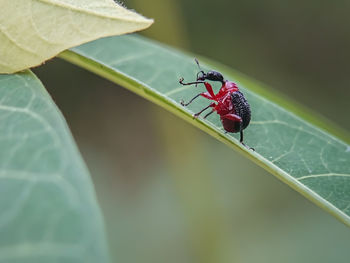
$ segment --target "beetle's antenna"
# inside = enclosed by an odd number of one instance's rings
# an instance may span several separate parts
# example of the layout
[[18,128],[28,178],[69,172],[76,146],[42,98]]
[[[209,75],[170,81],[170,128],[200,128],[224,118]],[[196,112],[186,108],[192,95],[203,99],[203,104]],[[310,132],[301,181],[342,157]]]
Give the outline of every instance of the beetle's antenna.
[[202,72],[204,75],[204,72],[201,68],[199,64],[199,62],[195,57],[195,61],[198,66],[198,67],[201,73]]
[[[203,76],[205,76],[205,74],[203,70],[201,68],[199,64],[199,62],[195,57],[195,61],[200,71],[197,73],[197,77],[196,78],[198,82],[198,77],[199,73],[202,73]],[[197,87],[197,83],[195,86]]]

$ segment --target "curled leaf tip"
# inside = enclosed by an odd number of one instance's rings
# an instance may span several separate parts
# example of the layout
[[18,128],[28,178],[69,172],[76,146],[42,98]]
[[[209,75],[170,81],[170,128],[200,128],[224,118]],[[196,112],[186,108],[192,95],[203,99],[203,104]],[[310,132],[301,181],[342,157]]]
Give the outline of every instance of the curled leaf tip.
[[36,66],[53,57],[65,50],[99,38],[130,33],[148,28],[154,21],[138,14],[134,11],[129,10],[112,0],[30,0],[26,1],[18,0],[1,1],[1,6],[3,17],[0,18],[0,73],[12,73]]

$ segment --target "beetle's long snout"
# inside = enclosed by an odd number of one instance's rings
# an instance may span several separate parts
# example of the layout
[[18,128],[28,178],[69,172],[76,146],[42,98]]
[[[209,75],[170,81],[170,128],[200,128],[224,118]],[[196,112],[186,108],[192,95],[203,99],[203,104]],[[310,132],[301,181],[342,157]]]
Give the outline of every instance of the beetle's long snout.
[[199,71],[197,74],[197,81],[202,81],[206,79],[206,75],[203,71]]

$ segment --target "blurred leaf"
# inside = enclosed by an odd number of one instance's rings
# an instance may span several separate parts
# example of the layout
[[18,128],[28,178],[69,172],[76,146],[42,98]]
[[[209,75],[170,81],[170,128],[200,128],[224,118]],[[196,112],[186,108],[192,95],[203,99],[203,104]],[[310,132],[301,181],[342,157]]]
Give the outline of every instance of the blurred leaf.
[[[74,48],[61,54],[62,58],[86,68],[125,87],[163,107],[236,149],[273,174],[293,188],[350,226],[350,149],[349,145],[332,135],[302,119],[290,111],[274,103],[260,95],[251,91],[261,89],[258,84],[241,75],[224,72],[227,78],[236,81],[252,106],[252,121],[250,125],[245,131],[245,143],[255,148],[255,152],[247,149],[238,142],[236,134],[225,134],[218,116],[213,114],[207,120],[191,118],[193,114],[209,104],[205,98],[197,99],[189,108],[180,105],[179,101],[183,99],[187,101],[199,92],[204,90],[204,87],[180,86],[178,82],[179,78],[183,77],[187,80],[194,80],[198,69],[194,62],[192,57],[149,40],[135,36],[123,36],[103,39]],[[236,169],[232,167],[233,177]]]
[[53,57],[63,50],[101,37],[128,33],[147,28],[153,21],[145,18],[134,12],[128,10],[117,4],[112,0],[10,0],[0,0],[1,11],[0,20],[0,73],[12,73],[38,65],[42,63],[46,60]]
[[62,116],[37,78],[31,72],[27,71],[23,73],[12,75],[0,75],[0,184],[0,262],[108,262],[103,224],[89,175]]

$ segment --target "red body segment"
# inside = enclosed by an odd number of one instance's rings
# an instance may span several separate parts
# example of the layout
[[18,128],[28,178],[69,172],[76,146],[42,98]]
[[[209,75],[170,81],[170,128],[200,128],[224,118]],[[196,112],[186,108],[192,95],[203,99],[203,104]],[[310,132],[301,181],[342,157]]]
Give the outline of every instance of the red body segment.
[[211,85],[206,81],[204,84],[207,90],[207,92],[200,93],[202,97],[215,101],[216,103],[211,104],[211,106],[215,112],[220,115],[220,118],[224,128],[228,132],[236,132],[240,131],[240,124],[242,121],[241,117],[235,114],[236,112],[231,98],[231,94],[239,90],[238,86],[233,82],[229,81],[225,81],[219,91],[215,96]]

